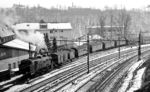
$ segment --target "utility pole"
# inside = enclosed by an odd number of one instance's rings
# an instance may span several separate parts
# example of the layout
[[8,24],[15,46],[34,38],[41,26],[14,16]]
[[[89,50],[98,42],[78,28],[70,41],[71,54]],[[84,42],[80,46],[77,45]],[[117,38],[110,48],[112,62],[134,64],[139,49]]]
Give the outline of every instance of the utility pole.
[[118,38],[119,44],[118,52],[119,56],[118,58],[120,59],[120,34],[118,34]]
[[89,73],[89,32],[87,35],[87,66],[88,70],[87,73]]
[[139,34],[139,38],[138,45],[139,45],[138,52],[138,60],[141,60],[141,30]]

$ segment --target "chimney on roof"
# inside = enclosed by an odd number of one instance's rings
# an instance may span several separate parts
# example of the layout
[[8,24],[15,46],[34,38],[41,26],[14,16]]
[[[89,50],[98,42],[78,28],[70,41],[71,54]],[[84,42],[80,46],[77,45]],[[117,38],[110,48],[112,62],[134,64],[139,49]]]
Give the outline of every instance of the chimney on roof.
[[40,23],[47,23],[42,19],[41,18]]

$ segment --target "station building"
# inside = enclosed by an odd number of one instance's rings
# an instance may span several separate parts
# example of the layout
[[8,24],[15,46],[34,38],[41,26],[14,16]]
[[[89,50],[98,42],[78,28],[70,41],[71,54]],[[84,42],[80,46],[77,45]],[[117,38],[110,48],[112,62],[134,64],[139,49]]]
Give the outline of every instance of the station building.
[[[11,68],[9,69],[14,69],[18,68],[18,65],[21,60],[29,58],[29,44],[25,42],[18,39],[15,39],[11,41],[5,43],[0,46],[0,70],[6,69]],[[34,52],[36,48],[36,47],[32,45],[31,47],[31,51]]]
[[71,40],[73,39],[72,32],[72,27],[70,23],[47,23],[42,20],[38,23],[20,23],[15,25],[16,29],[19,31],[26,31],[28,32],[32,30],[35,32],[39,32],[45,34],[43,33],[48,33],[49,39],[52,41],[54,38],[55,37],[57,41],[57,45],[62,45],[71,43],[66,40]]
[[[21,60],[29,58],[29,53],[28,55],[29,49],[29,44],[16,38],[16,37],[12,30],[7,29],[5,26],[0,26],[0,71],[3,70],[4,70],[9,68],[14,69],[18,68],[19,61],[21,61]],[[32,45],[31,48],[32,51],[34,51],[36,47]]]

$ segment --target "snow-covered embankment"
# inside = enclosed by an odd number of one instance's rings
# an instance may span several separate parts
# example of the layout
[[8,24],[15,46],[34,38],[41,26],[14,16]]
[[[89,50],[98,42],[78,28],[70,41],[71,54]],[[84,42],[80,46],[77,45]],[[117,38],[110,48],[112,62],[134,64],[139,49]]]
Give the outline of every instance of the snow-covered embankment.
[[[145,60],[141,60],[137,62],[133,65],[132,66],[128,71],[126,78],[124,80],[122,85],[118,91],[119,92],[133,92],[141,87],[142,81],[142,77],[146,68],[145,67],[138,70],[137,69],[145,62]],[[134,73],[136,71],[137,70],[137,72],[135,76]]]

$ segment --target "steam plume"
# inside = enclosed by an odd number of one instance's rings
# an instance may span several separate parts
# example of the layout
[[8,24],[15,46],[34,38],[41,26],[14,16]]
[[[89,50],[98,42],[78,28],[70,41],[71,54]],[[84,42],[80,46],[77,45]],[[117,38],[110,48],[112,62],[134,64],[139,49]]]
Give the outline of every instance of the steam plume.
[[27,42],[30,42],[35,45],[39,48],[46,48],[45,42],[44,39],[44,35],[42,33],[38,32],[34,32],[34,30],[33,29],[29,29],[25,31],[20,31],[17,29],[15,29],[15,33],[19,39],[23,40]]

